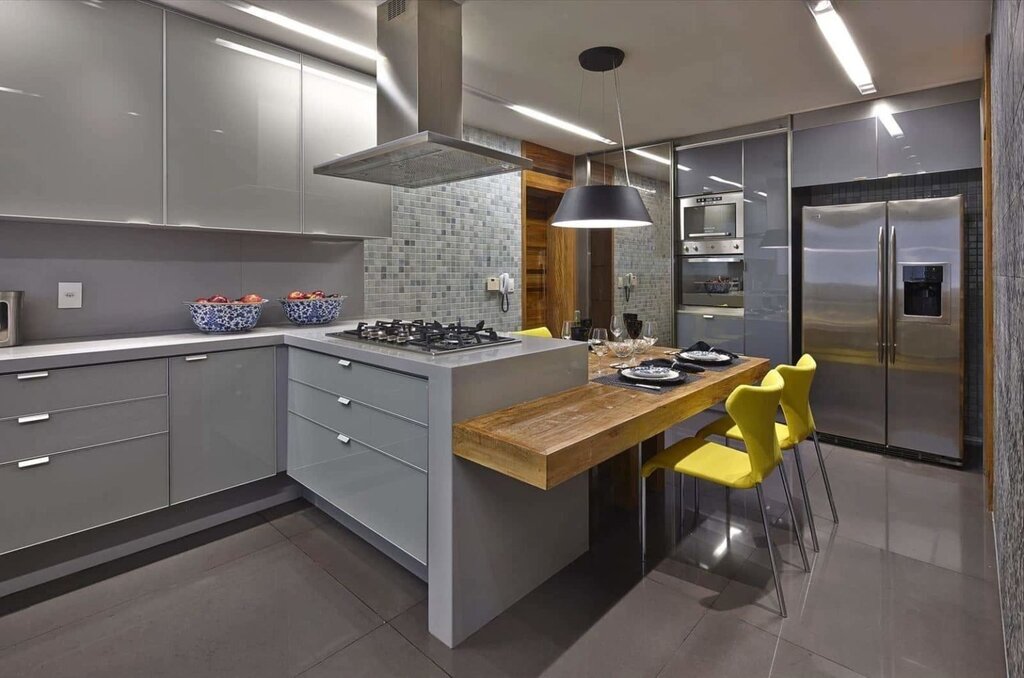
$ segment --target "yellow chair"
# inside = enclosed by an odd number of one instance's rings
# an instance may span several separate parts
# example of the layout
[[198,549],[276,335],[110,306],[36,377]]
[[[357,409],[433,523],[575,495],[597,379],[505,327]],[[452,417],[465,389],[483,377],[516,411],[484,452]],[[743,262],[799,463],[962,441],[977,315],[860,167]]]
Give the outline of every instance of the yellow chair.
[[[646,552],[646,480],[656,469],[664,469],[721,485],[729,489],[756,489],[769,550],[771,564],[782,617],[787,616],[783,593],[775,563],[775,549],[771,539],[763,492],[761,484],[782,462],[782,454],[775,431],[775,418],[784,387],[784,380],[776,370],[770,370],[759,386],[738,386],[726,400],[726,409],[742,433],[747,446],[746,452],[741,451],[698,438],[689,438],[682,440],[659,453],[643,464],[641,471],[641,523],[642,549]],[[781,475],[791,518],[795,520],[789,484],[784,473]],[[802,538],[798,535],[798,542],[805,570],[810,570]]]
[[[804,511],[811,535],[814,551],[820,550],[810,503],[807,483],[798,445],[810,437],[814,443],[834,522],[838,524],[838,516],[821,450],[809,401],[810,391],[816,369],[816,363],[810,354],[804,354],[794,366],[780,365],[776,368],[785,381],[781,402],[785,424],[775,423],[776,433],[781,449],[793,451],[798,473],[804,504]],[[744,440],[741,431],[727,414],[701,429],[695,437],[704,438],[714,435],[722,436],[729,440]]]
[[553,336],[546,326],[536,328],[518,331],[513,333],[519,335],[546,338],[553,338]]

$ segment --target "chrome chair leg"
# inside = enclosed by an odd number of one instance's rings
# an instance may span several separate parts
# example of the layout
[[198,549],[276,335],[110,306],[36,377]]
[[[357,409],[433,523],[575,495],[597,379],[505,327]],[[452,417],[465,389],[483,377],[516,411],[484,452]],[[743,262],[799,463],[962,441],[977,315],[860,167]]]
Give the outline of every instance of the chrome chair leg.
[[820,466],[833,518],[834,523],[838,523],[838,515],[822,453],[820,445],[816,431],[812,431],[812,436]]
[[794,528],[805,571],[810,572],[810,567],[802,537],[802,531],[796,520],[789,483],[785,471],[784,465],[780,464],[779,473],[782,480],[789,511]]
[[809,497],[808,487],[802,463],[799,447],[797,444],[793,449],[793,454],[795,458],[804,505],[804,513],[807,520],[812,541],[812,547],[815,552],[819,551],[819,544]]
[[787,617],[786,607],[783,592],[776,565],[774,548],[770,533],[762,487],[758,483],[756,490],[769,553],[769,557],[773,576],[780,607],[780,613],[783,618]]

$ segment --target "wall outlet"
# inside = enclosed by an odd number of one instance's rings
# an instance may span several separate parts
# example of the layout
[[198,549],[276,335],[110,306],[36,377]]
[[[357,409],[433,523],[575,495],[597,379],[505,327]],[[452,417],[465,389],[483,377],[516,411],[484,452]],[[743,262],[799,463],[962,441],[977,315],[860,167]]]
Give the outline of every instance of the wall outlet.
[[485,278],[486,291],[499,291],[500,287],[499,280],[497,276],[493,276]]
[[82,308],[82,301],[83,287],[81,282],[58,282],[58,309],[65,309]]

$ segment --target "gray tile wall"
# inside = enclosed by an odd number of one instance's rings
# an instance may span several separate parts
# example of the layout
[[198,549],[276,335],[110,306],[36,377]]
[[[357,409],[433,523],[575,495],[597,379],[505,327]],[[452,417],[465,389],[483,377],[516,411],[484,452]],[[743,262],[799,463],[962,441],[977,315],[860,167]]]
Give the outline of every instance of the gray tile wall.
[[1024,212],[1024,20],[1024,4],[1018,0],[997,0],[993,3],[991,76],[992,82],[992,124],[994,248],[995,376],[994,446],[995,452],[995,523],[1008,673],[1012,677],[1024,676],[1024,400],[1021,383],[1024,367]]
[[[363,315],[362,243],[265,235],[67,224],[0,222],[0,290],[25,290],[24,327],[26,341],[194,329],[182,301],[219,293],[235,298],[250,291],[274,300],[292,289],[322,289],[347,295],[343,316],[358,317]],[[57,282],[83,282],[83,309],[57,309]],[[279,305],[275,302],[266,305],[261,324],[286,323]]]
[[[520,330],[520,298],[513,293],[508,313],[501,312],[498,293],[485,291],[484,278],[506,272],[516,279],[517,290],[523,283],[519,280],[521,255],[521,174],[509,174],[420,189],[395,188],[393,194],[393,238],[366,242],[364,263],[367,316],[452,320],[460,316],[466,322],[482,320],[500,330]],[[463,136],[468,140],[515,154],[520,153],[520,141],[467,127]]]

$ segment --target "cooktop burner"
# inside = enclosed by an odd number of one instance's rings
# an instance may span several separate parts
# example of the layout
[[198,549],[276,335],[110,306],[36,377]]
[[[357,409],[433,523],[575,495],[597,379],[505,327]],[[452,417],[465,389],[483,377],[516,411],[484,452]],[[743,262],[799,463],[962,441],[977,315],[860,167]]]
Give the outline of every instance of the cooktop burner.
[[389,321],[379,321],[372,323],[360,322],[356,328],[339,332],[327,333],[328,336],[397,348],[434,354],[446,353],[483,348],[500,344],[520,343],[520,339],[501,336],[493,329],[485,326],[485,322],[481,321],[473,325],[464,325],[460,319],[446,325],[436,321],[427,322],[422,320],[407,321],[397,319]]

